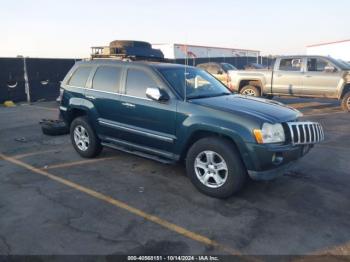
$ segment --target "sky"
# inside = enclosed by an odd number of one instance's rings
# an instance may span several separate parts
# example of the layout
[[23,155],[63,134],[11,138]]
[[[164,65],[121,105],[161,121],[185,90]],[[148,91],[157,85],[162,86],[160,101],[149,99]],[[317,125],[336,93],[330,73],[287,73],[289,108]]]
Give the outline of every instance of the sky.
[[306,46],[312,44],[346,39],[350,39],[349,16],[350,0],[243,0],[150,0],[126,0],[122,1],[114,0],[95,1],[89,0],[24,0],[18,1],[0,0],[0,57],[13,57],[19,55],[34,57],[80,58],[89,56],[91,46],[108,45],[110,41],[118,39],[123,40],[141,40],[153,43],[179,43],[226,47],[261,50],[264,55],[301,54],[306,53]]

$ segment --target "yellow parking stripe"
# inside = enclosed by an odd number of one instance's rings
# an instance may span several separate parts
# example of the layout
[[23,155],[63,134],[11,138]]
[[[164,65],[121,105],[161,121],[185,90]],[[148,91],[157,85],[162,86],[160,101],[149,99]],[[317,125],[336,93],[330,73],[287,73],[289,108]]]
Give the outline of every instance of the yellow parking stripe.
[[39,151],[31,152],[23,154],[22,154],[11,156],[16,159],[21,159],[26,157],[38,155],[43,154],[49,153],[60,152],[60,151],[56,149],[57,150],[53,150]]
[[65,163],[58,164],[52,165],[50,165],[46,167],[41,168],[42,170],[55,169],[69,167],[78,165],[94,163],[107,160],[116,159],[116,157],[107,157],[103,158],[100,158],[85,160],[78,161]]
[[312,255],[326,255],[324,254],[331,255],[343,256],[348,255],[346,256],[350,255],[350,242],[348,242],[342,245],[339,245],[322,250],[312,253]]
[[[16,165],[22,167],[35,173],[46,177],[57,182],[84,193],[97,199],[98,199],[136,215],[176,233],[193,240],[212,247],[216,248],[225,252],[232,255],[241,255],[240,252],[231,248],[221,244],[204,236],[191,231],[187,229],[153,215],[147,213],[139,209],[133,207],[123,202],[98,192],[63,178],[57,176],[23,162],[12,157],[10,157],[0,153],[0,158]],[[256,261],[258,259],[250,258],[246,260],[252,260]]]
[[322,113],[305,113],[302,115],[307,116],[325,116],[337,114],[348,114],[347,112],[341,111],[334,111],[336,112]]
[[[303,255],[296,259],[290,261],[294,262],[298,262],[319,261],[339,261],[343,258],[347,258],[344,256],[349,256],[350,254],[350,242],[345,243],[347,244],[335,246],[330,248],[325,248],[321,250],[307,254],[308,255]],[[350,261],[346,259],[345,259],[342,261]],[[333,260],[331,259],[334,258]]]
[[43,109],[46,110],[59,112],[59,108],[55,108],[47,107],[42,106],[30,105],[30,107],[39,109]]

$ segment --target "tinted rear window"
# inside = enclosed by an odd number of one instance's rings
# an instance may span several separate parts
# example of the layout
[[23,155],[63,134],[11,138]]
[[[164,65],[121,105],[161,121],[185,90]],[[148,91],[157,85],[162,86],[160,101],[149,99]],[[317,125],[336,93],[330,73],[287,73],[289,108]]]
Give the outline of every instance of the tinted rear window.
[[121,68],[109,66],[102,66],[97,69],[93,79],[93,83],[92,84],[93,89],[110,92],[117,92],[119,91],[119,87],[121,76]]
[[127,76],[126,89],[126,94],[132,96],[143,98],[146,98],[146,89],[150,87],[157,87],[157,85],[150,75],[144,71],[136,69],[129,69],[128,72]]
[[69,85],[74,86],[81,87],[85,87],[87,81],[90,74],[92,68],[90,67],[79,67],[73,74],[69,81]]

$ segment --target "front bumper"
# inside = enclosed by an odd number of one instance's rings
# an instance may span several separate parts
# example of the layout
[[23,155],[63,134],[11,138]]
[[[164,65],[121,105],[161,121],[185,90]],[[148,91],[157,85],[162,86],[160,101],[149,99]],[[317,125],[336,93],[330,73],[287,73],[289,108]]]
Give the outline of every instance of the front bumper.
[[251,156],[253,160],[255,167],[247,170],[250,177],[254,180],[270,180],[275,178],[284,174],[286,170],[292,166],[296,161],[308,153],[313,146],[314,145],[301,145],[297,146],[287,145],[263,145],[251,144],[250,147]]
[[270,170],[261,171],[257,171],[249,170],[247,172],[251,179],[259,181],[266,181],[274,179],[277,177],[281,176],[297,161],[294,161]]

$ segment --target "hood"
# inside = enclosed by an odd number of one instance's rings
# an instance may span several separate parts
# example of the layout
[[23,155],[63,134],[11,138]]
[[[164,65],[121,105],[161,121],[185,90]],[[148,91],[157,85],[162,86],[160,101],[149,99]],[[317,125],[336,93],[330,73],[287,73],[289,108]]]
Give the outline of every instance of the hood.
[[199,99],[194,99],[191,101],[192,103],[216,109],[224,111],[229,112],[240,114],[247,114],[259,118],[264,121],[272,123],[278,123],[297,120],[296,119],[302,115],[302,113],[295,109],[276,101],[260,98],[250,96],[238,95],[229,95],[227,96],[223,96],[207,98]]

